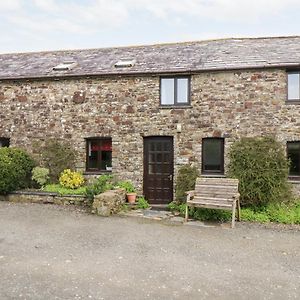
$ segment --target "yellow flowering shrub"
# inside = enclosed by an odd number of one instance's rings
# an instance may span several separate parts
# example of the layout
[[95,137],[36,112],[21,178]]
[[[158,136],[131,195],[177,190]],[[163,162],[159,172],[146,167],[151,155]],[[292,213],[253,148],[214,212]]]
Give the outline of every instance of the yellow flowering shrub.
[[74,171],[71,171],[70,169],[66,169],[60,174],[59,181],[62,187],[74,189],[78,188],[84,184],[84,178],[82,174],[78,172]]

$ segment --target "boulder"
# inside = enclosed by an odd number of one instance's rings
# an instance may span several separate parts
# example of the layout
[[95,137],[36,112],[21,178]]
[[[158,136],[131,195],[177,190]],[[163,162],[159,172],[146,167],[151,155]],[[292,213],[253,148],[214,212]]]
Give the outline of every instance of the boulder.
[[125,202],[126,198],[125,190],[123,189],[118,189],[116,190],[110,190],[95,196],[94,199],[92,207],[92,212],[98,215],[103,216],[109,216],[120,211],[122,206]]

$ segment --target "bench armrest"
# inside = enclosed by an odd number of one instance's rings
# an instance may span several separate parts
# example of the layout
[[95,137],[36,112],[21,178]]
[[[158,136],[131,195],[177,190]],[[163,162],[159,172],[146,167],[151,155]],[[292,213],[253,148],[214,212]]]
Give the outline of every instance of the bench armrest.
[[233,195],[234,200],[235,199],[239,199],[240,195],[241,194],[237,193]]
[[188,201],[192,198],[193,198],[195,194],[195,190],[191,190],[193,191],[188,191],[184,193],[187,195],[187,201]]

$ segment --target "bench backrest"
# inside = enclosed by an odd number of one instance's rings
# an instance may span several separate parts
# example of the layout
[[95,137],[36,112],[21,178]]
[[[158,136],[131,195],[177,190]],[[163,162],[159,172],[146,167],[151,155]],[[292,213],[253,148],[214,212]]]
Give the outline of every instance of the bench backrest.
[[206,198],[211,199],[215,202],[227,200],[228,202],[232,202],[234,198],[232,198],[238,194],[238,183],[239,183],[238,179],[224,178],[197,178],[195,186],[195,193],[194,200],[202,201]]

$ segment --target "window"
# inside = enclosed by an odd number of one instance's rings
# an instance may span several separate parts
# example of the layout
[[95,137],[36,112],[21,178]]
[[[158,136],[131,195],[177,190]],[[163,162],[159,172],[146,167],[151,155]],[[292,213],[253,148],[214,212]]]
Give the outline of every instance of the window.
[[224,139],[222,138],[206,138],[202,139],[202,173],[205,174],[223,174],[224,172]]
[[54,71],[67,71],[73,69],[76,65],[77,67],[77,63],[73,61],[69,61],[67,62],[63,62],[54,67],[53,68]]
[[114,66],[117,68],[126,68],[133,67],[135,65],[136,61],[131,59],[120,59],[122,60],[117,61]]
[[289,174],[291,176],[300,176],[300,141],[296,141],[298,142],[287,142],[287,156],[290,161],[290,165]]
[[87,142],[87,165],[86,170],[89,171],[93,172],[106,171],[111,171],[112,169],[112,139],[110,138],[90,138],[86,140]]
[[0,137],[0,147],[9,147],[10,142],[9,138],[6,138]]
[[287,74],[288,78],[288,100],[291,101],[300,101],[300,71],[296,72],[290,72]]
[[188,77],[163,77],[160,81],[160,101],[161,105],[167,106],[168,105],[174,105],[178,106],[187,105],[190,103],[190,78]]

